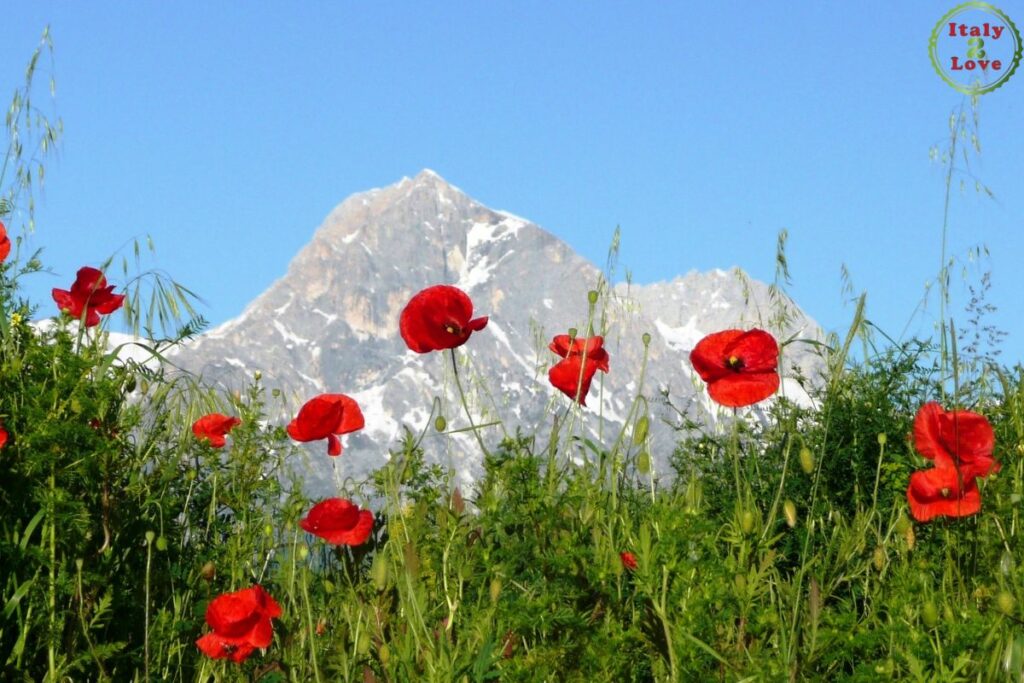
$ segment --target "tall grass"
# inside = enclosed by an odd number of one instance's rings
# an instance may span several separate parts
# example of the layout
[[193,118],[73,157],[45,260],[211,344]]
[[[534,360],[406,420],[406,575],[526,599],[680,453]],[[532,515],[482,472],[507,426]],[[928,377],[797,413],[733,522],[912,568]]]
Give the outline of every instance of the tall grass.
[[[606,423],[595,441],[580,426],[597,418],[566,400],[533,433],[499,434],[483,427],[462,387],[443,401],[462,403],[484,459],[483,474],[470,491],[453,486],[453,473],[425,463],[423,436],[429,428],[451,434],[463,429],[435,419],[394,446],[388,463],[364,482],[348,482],[342,495],[375,507],[375,530],[365,545],[335,548],[305,533],[297,523],[311,506],[289,468],[299,452],[273,418],[284,408],[265,393],[258,372],[244,393],[223,396],[169,370],[162,350],[197,330],[188,290],[159,279],[151,297],[133,296],[127,313],[137,329],[180,330],[152,348],[154,360],[146,365],[117,359],[100,328],[85,330],[66,317],[42,329],[26,322],[34,306],[18,297],[18,280],[39,263],[17,254],[0,267],[0,420],[11,438],[0,450],[0,661],[6,680],[195,681],[449,681],[1024,680],[1024,552],[1019,519],[1024,490],[1024,368],[970,365],[990,381],[950,384],[976,358],[956,349],[943,308],[940,340],[887,341],[869,327],[862,296],[845,336],[817,346],[825,372],[814,389],[814,410],[780,398],[769,403],[765,422],[724,413],[725,430],[680,434],[670,478],[651,473],[650,421],[640,368],[613,367],[612,372],[636,374],[637,388],[625,425]],[[917,525],[907,516],[907,479],[923,462],[906,438],[919,405],[939,397],[984,413],[995,427],[1001,471],[984,480],[979,516]],[[196,647],[207,606],[215,595],[260,583],[282,606],[271,647],[240,664],[205,658]],[[194,439],[189,425],[213,409],[242,418],[223,451]],[[586,303],[587,332],[604,330],[610,290],[604,277]],[[776,291],[783,308],[789,273],[781,236]],[[436,357],[458,377],[465,353]],[[0,217],[10,217],[20,191],[13,192]],[[857,361],[849,353],[857,338],[867,340]]]

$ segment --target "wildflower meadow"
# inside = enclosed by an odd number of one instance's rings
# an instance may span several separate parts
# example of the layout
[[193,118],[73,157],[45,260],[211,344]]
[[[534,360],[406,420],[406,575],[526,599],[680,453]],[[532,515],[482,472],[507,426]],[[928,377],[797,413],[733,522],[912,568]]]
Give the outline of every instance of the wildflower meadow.
[[[29,214],[38,161],[60,136],[15,105],[9,118],[0,236],[0,660],[4,681],[69,681],[446,681],[1024,681],[1024,546],[1020,519],[1024,482],[1024,369],[958,347],[958,313],[943,306],[933,339],[893,340],[871,324],[860,296],[847,329],[824,340],[779,337],[770,324],[718,330],[696,343],[689,360],[718,414],[712,425],[679,425],[671,472],[652,471],[650,385],[644,368],[618,364],[599,313],[614,294],[603,277],[549,343],[545,381],[558,393],[546,421],[507,437],[483,424],[464,391],[459,360],[488,329],[488,311],[454,285],[432,282],[411,293],[394,328],[409,350],[450,369],[449,396],[460,412],[441,415],[436,402],[424,424],[409,425],[383,468],[327,498],[309,499],[292,465],[311,443],[318,458],[358,459],[367,456],[345,440],[366,425],[353,393],[366,387],[337,386],[294,405],[264,387],[265,367],[237,394],[221,392],[173,366],[166,353],[198,332],[191,291],[162,274],[87,263],[46,302],[23,299],[18,284],[43,268],[44,254],[26,252],[13,219]],[[470,435],[483,455],[484,473],[471,489],[454,486],[452,473],[426,461],[427,435]],[[583,408],[611,372],[636,378],[625,423],[595,440],[585,428],[600,416]],[[802,406],[780,395],[782,359],[796,344],[814,348],[824,370],[802,380],[811,402]],[[111,345],[106,331],[114,315],[141,334],[144,361]],[[967,118],[950,122],[954,145]]]

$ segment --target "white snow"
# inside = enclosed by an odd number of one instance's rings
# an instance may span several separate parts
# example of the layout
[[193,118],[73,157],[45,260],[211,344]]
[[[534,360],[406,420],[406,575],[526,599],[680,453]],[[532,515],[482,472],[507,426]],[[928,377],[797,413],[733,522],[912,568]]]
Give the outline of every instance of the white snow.
[[507,335],[495,321],[491,319],[488,324],[487,328],[488,332],[494,336],[497,341],[505,346],[513,359],[517,362],[532,376],[535,371],[535,366],[516,353]]
[[355,232],[342,238],[342,243],[347,245],[354,241],[360,234],[362,230],[356,230]]
[[281,315],[292,303],[294,299],[294,295],[291,295],[286,302],[281,306],[277,308],[273,311],[275,315]]
[[276,319],[271,319],[272,324],[279,334],[283,337],[286,342],[303,345],[309,343],[309,340],[296,335],[286,328],[281,322]]
[[386,384],[382,383],[368,389],[350,394],[360,407],[365,419],[365,429],[368,434],[373,436],[378,443],[387,444],[391,443],[398,435],[400,426],[398,423],[384,407],[384,392]]
[[324,383],[320,380],[312,377],[301,372],[302,371],[294,370],[309,386],[315,387],[317,391],[321,392],[325,391]]
[[496,242],[515,236],[521,226],[507,218],[496,224],[480,222],[474,222],[467,232],[466,253],[458,283],[461,288],[467,290],[488,281],[494,268],[510,255],[514,253],[513,249],[507,249],[495,263],[491,263],[489,255],[478,257],[474,252],[482,245]]
[[674,350],[681,351],[690,350],[705,336],[704,332],[697,327],[697,315],[690,317],[686,324],[678,327],[671,327],[659,319],[655,319],[655,326],[669,347]]
[[506,220],[502,222],[507,224],[516,231],[520,228],[531,223],[530,221],[512,213],[504,210],[496,210],[495,213],[504,216]]
[[551,309],[553,308],[553,300],[549,298],[546,298],[541,301],[546,308]]
[[326,319],[326,323],[328,324],[332,322],[338,318],[338,314],[329,314],[317,308],[315,308],[311,311],[322,316]]

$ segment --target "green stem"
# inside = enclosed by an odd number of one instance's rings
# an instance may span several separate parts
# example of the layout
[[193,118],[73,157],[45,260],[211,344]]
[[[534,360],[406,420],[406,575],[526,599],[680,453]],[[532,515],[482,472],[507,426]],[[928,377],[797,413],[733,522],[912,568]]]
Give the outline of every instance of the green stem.
[[316,651],[316,636],[310,599],[308,589],[308,568],[304,566],[302,569],[301,584],[304,598],[308,633],[310,641],[310,650],[315,679],[319,683],[322,681],[321,675],[319,669]]
[[151,532],[147,532],[147,550],[145,582],[145,598],[144,613],[145,617],[144,626],[144,675],[145,679],[148,683],[150,679],[150,641],[149,637],[150,623],[150,587],[152,548],[153,543],[152,540]]
[[51,465],[51,469],[49,481],[50,497],[49,543],[50,547],[49,596],[49,623],[50,627],[48,637],[48,680],[57,682],[56,659],[54,644],[56,633],[56,593],[57,571],[56,532],[56,496],[55,465]]
[[477,440],[479,445],[485,456],[490,457],[490,454],[484,443],[474,422],[460,379],[457,365],[457,361],[454,348],[450,352],[455,381],[459,393],[460,399],[468,419],[472,431]]

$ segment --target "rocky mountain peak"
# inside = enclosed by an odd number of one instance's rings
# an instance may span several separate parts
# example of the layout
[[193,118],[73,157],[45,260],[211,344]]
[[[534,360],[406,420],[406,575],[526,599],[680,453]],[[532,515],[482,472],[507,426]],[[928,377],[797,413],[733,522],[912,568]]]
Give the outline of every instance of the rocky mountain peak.
[[[549,422],[554,406],[566,403],[548,384],[546,370],[555,359],[546,347],[553,335],[587,327],[587,291],[598,286],[600,271],[551,234],[529,221],[483,206],[429,169],[390,186],[352,195],[331,212],[309,242],[293,259],[286,274],[255,300],[239,317],[205,334],[181,354],[181,363],[212,381],[235,387],[259,368],[269,386],[281,388],[291,399],[290,411],[316,392],[346,392],[358,400],[367,418],[367,429],[350,437],[342,465],[346,477],[360,475],[381,464],[405,425],[417,430],[425,424],[434,397],[439,397],[451,425],[460,421],[447,354],[420,355],[408,350],[398,334],[399,314],[414,293],[432,284],[454,284],[470,294],[478,315],[490,315],[489,325],[460,350],[471,397],[482,421],[501,421],[510,433],[518,424],[531,431]],[[599,305],[611,355],[611,372],[596,383],[586,409],[592,421],[604,420],[613,427],[623,421],[637,389],[636,378],[643,356],[642,333],[651,332],[647,393],[655,408],[661,388],[694,419],[713,419],[713,408],[698,388],[688,361],[689,350],[706,333],[731,327],[763,326],[772,304],[767,287],[736,272],[714,271],[707,273],[692,272],[670,282],[615,287]],[[480,454],[466,434],[435,440],[427,456],[454,467],[468,487],[479,472]],[[337,463],[312,453],[307,479],[312,490],[333,491]],[[821,336],[816,325],[797,310],[779,335]],[[674,436],[658,419],[660,452],[653,454],[663,472]],[[492,427],[487,439],[496,440],[502,432]],[[791,354],[794,363],[812,362]]]

